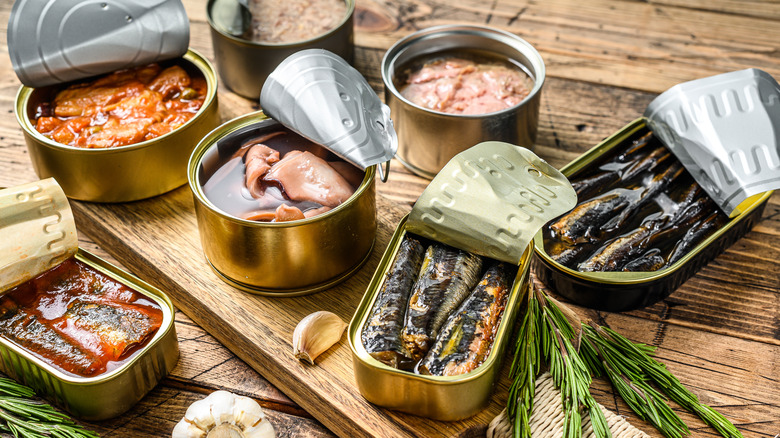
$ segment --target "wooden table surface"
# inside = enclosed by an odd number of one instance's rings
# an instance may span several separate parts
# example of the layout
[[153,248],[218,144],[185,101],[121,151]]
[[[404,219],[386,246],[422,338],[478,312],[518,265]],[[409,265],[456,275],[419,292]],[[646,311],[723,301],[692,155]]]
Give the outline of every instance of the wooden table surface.
[[[679,82],[755,66],[780,79],[780,2],[768,0],[739,1],[681,0],[640,1],[618,0],[527,0],[458,1],[416,0],[386,1],[358,0],[355,16],[356,66],[382,97],[379,65],[385,50],[404,35],[429,26],[450,23],[480,23],[515,32],[539,49],[547,66],[535,152],[558,168],[641,114],[646,106],[659,93]],[[631,339],[659,345],[659,357],[706,402],[712,404],[734,422],[745,436],[763,437],[780,435],[780,197],[771,198],[763,219],[752,232],[711,263],[666,300],[645,309],[621,314],[587,312],[612,324]],[[179,311],[175,320],[181,352],[179,366],[130,412],[114,420],[86,425],[106,437],[167,437],[190,403],[219,388],[253,397],[266,408],[279,436],[332,436],[321,423],[286,396]],[[0,1],[0,187],[36,180],[12,109],[19,84],[8,59],[5,31],[12,1]],[[427,184],[393,161],[390,183],[378,185],[378,193],[407,211]],[[191,23],[191,46],[213,60],[204,0],[184,0]],[[601,382],[596,382],[598,400],[653,436],[659,436],[652,427],[633,416]],[[237,97],[221,86],[219,100],[223,121],[257,108],[256,103]],[[710,429],[686,415],[694,436],[714,436]],[[111,256],[83,235],[81,246],[111,260]]]

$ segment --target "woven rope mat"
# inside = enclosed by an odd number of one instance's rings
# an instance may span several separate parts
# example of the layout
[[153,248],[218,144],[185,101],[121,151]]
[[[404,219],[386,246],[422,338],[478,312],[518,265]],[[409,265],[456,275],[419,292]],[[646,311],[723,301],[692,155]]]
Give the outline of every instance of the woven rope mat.
[[[531,435],[535,438],[557,438],[563,435],[564,417],[561,400],[561,393],[555,386],[551,375],[546,372],[537,379],[534,403],[530,420]],[[614,438],[650,438],[647,434],[629,424],[624,418],[613,413],[599,404],[599,408],[603,411],[610,429]],[[511,438],[513,430],[504,409],[490,424],[487,430],[487,438]],[[587,414],[583,416],[582,432],[582,438],[595,438],[591,425],[590,418]]]

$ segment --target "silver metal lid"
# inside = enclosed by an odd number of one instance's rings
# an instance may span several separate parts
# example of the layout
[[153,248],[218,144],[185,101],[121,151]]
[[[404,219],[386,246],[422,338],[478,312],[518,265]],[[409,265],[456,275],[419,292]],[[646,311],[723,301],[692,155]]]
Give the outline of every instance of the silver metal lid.
[[30,87],[40,87],[84,78],[117,70],[181,56],[187,51],[189,40],[189,22],[181,0],[17,0],[12,9],[8,26],[8,47],[14,70],[22,83]]
[[[398,145],[397,136],[390,118],[390,108],[384,105],[362,75],[339,56],[322,49],[310,49],[297,52],[284,60],[269,76],[261,91],[260,104],[264,112],[287,127],[312,141],[321,144],[342,158],[363,169],[375,164],[386,163],[395,155]],[[387,174],[380,167],[380,174],[385,181]]]
[[525,250],[540,228],[548,221],[570,210],[576,205],[577,195],[568,180],[563,174],[527,149],[504,142],[491,141],[478,144],[452,158],[432,181],[414,205],[407,222],[408,231],[473,253],[518,265]]
[[651,129],[674,154],[724,212],[732,216],[738,212],[737,207],[750,196],[780,188],[780,85],[766,72],[756,69],[746,69],[679,84],[669,89],[651,102],[644,114]]

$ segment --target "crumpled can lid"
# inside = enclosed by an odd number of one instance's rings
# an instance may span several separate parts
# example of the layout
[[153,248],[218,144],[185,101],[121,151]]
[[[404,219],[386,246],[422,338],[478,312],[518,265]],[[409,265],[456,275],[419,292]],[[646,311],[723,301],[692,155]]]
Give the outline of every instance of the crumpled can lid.
[[312,141],[321,144],[342,158],[363,169],[375,164],[387,162],[395,155],[398,145],[397,136],[390,115],[390,108],[384,105],[362,75],[338,55],[323,49],[310,49],[297,52],[287,58],[270,74],[261,91],[260,106],[266,114],[292,130]]
[[527,149],[504,142],[490,141],[479,144],[453,157],[431,182],[415,204],[407,221],[407,230],[417,234],[460,249],[516,265],[520,263],[523,253],[538,231],[546,223],[576,206],[577,194],[563,174]]
[[102,0],[94,1],[72,0],[17,0],[13,6],[8,23],[8,48],[14,70],[21,82],[30,87],[41,87],[70,81],[181,56],[186,53],[189,43],[189,21],[181,0]]
[[740,204],[753,195],[780,188],[780,86],[772,76],[758,69],[745,69],[679,84],[663,93],[650,103],[644,115],[650,128],[677,157],[697,181],[726,214],[733,216],[738,213]]

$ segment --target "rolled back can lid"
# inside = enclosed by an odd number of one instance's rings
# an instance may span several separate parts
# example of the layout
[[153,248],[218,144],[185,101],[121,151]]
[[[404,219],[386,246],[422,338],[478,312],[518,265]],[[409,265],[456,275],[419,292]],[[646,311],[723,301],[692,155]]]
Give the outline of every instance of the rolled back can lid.
[[738,214],[740,204],[750,197],[771,190],[780,189],[780,85],[771,75],[758,69],[745,69],[678,84],[660,95],[649,104],[644,115],[650,128],[675,155],[694,178],[727,215],[732,217]]
[[504,142],[491,141],[478,144],[452,158],[432,181],[414,205],[407,222],[407,231],[480,255],[519,265],[525,250],[537,232],[544,224],[574,207],[578,198],[574,190],[563,174],[527,149]]
[[268,77],[261,91],[260,104],[266,114],[301,135],[324,146],[342,158],[363,169],[375,164],[388,162],[395,154],[399,145],[390,115],[389,107],[383,104],[362,75],[339,56],[322,49],[310,49],[297,52],[284,60]]
[[13,6],[8,25],[8,48],[14,70],[21,82],[30,87],[40,87],[84,78],[117,70],[181,56],[186,53],[189,43],[189,22],[181,0],[17,0]]

